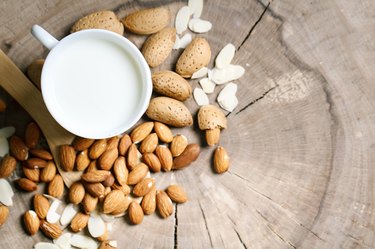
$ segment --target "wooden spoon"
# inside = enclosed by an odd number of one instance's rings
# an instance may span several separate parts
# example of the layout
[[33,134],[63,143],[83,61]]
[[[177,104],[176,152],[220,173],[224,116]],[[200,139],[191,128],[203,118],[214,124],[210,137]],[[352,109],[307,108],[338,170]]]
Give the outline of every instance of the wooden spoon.
[[63,171],[60,166],[58,151],[58,146],[64,144],[71,144],[75,136],[60,126],[51,115],[44,103],[41,93],[28,79],[20,70],[7,56],[4,52],[0,50],[0,85],[25,109],[38,124],[44,135],[52,153],[57,167],[66,185],[70,187],[71,184],[80,179],[81,172],[74,171],[70,172]]

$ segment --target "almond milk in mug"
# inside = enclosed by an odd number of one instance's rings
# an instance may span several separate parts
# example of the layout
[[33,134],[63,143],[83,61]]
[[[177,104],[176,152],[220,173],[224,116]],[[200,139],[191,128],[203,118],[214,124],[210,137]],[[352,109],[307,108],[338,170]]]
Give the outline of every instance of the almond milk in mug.
[[33,35],[45,46],[50,50],[43,67],[41,79],[41,86],[43,98],[49,111],[58,123],[66,129],[76,135],[88,138],[101,139],[121,134],[133,126],[141,117],[146,110],[152,93],[152,85],[150,69],[137,47],[124,37],[110,31],[95,29],[84,30],[71,34],[59,41],[58,41],[40,26],[34,25],[32,29]]

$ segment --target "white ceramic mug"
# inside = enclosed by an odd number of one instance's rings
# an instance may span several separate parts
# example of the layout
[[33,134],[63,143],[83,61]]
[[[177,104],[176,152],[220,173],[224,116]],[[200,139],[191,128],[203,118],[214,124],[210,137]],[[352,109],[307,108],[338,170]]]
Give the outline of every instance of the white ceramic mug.
[[32,34],[46,47],[50,50],[43,67],[41,78],[41,86],[43,98],[50,113],[60,125],[75,135],[95,139],[106,138],[121,134],[130,128],[141,118],[148,106],[152,91],[151,72],[143,56],[136,46],[124,37],[110,31],[95,29],[83,30],[69,35],[59,41],[38,25],[33,25]]

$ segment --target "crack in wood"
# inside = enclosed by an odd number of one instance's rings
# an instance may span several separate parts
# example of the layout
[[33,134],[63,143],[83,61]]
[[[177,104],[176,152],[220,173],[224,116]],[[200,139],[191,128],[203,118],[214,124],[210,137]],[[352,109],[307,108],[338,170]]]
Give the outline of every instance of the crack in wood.
[[200,202],[198,202],[203,218],[205,223],[205,227],[209,237],[210,241],[211,248],[213,248],[213,245],[211,236],[208,226],[205,214]]
[[269,7],[271,2],[269,2],[264,8],[263,12],[260,15],[256,21],[250,29],[248,33],[237,49],[237,51],[239,51],[243,45],[250,37],[252,33],[255,28],[259,23],[262,19],[264,15]]
[[247,247],[245,243],[243,241],[239,233],[236,228],[236,224],[234,220],[227,214],[226,217],[227,215],[227,217],[231,222],[233,226],[232,227],[235,232],[237,235],[240,242],[243,246],[246,249],[247,249]]
[[174,249],[177,249],[178,247],[178,236],[177,234],[178,230],[177,232],[178,226],[178,217],[177,213],[178,209],[177,210],[178,205],[176,203],[175,206],[175,218],[174,233]]
[[[266,95],[277,87],[279,86],[277,85],[275,86],[274,86],[266,91],[259,97],[249,103],[241,109],[236,113],[234,114],[237,115],[248,108],[249,107],[251,106],[265,97]],[[227,116],[231,113],[229,113],[225,116]]]

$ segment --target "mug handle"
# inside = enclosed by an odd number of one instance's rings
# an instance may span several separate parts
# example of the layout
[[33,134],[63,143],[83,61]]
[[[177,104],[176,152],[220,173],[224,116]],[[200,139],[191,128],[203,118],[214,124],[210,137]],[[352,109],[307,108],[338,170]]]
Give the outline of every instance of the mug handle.
[[39,25],[33,25],[31,31],[32,35],[44,45],[47,49],[51,50],[59,41]]

